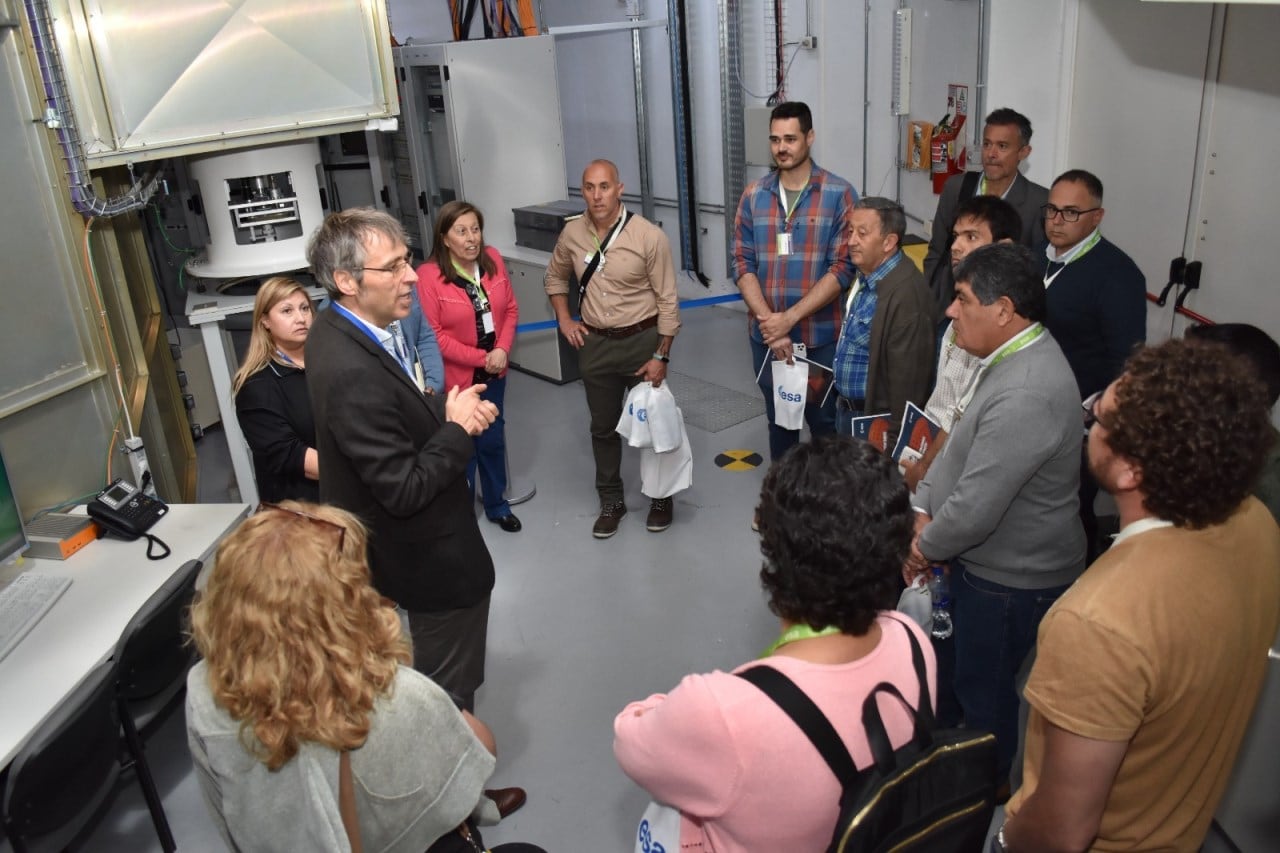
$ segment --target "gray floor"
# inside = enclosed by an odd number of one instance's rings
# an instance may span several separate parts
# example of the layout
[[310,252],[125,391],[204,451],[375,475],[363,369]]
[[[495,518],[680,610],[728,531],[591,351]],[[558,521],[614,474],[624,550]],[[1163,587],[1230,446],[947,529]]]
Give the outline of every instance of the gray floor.
[[[506,392],[509,456],[516,488],[534,484],[536,497],[516,508],[525,530],[513,535],[480,521],[498,570],[490,623],[487,683],[479,694],[477,712],[494,730],[500,750],[493,786],[522,785],[530,792],[527,806],[485,834],[491,844],[527,839],[552,851],[632,850],[632,832],[648,798],[620,772],[612,756],[612,719],[627,701],[672,688],[685,673],[731,667],[758,654],[774,638],[776,623],[763,604],[757,577],[761,558],[749,524],[765,467],[734,473],[713,465],[717,452],[746,448],[768,456],[762,415],[714,433],[688,427],[695,460],[694,486],[677,496],[675,525],[663,534],[648,534],[643,523],[648,503],[639,492],[637,455],[629,451],[624,468],[629,512],[615,538],[597,542],[589,533],[597,508],[583,394],[579,382],[560,387],[513,371]],[[673,351],[673,370],[701,381],[756,397],[742,313],[715,307],[688,311]],[[173,716],[149,747],[167,811],[181,850],[218,851],[223,846],[204,811],[186,752],[180,713]],[[83,850],[146,852],[159,849],[136,785],[127,784]],[[202,440],[201,500],[224,500],[229,476],[220,430]],[[678,375],[671,380],[679,398]]]

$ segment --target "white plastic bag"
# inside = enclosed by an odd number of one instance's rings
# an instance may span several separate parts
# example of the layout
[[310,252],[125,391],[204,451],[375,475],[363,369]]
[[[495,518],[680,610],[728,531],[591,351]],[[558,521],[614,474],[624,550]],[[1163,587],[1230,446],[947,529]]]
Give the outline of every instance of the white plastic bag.
[[634,853],[680,853],[680,844],[681,816],[678,810],[670,806],[652,800],[642,816],[637,829]]
[[642,481],[641,493],[651,498],[666,498],[691,487],[693,466],[691,449],[681,413],[676,409],[680,439],[680,444],[676,449],[662,453],[656,452],[654,448],[646,448],[641,451],[640,470]]
[[929,573],[925,572],[916,577],[914,582],[902,592],[897,610],[910,618],[922,627],[926,633],[931,632],[933,619],[932,610],[932,598],[930,589],[928,585]]
[[646,422],[650,429],[652,449],[660,454],[676,450],[681,446],[683,418],[675,399],[665,379],[659,386],[651,390],[648,397]]
[[804,426],[804,409],[808,392],[809,364],[797,360],[792,365],[782,360],[774,360],[772,364],[774,419],[776,425],[785,429],[798,430]]
[[622,414],[616,427],[616,432],[626,439],[629,446],[637,448],[652,447],[652,438],[648,420],[648,409],[650,396],[653,389],[651,383],[642,381],[632,388],[624,403]]

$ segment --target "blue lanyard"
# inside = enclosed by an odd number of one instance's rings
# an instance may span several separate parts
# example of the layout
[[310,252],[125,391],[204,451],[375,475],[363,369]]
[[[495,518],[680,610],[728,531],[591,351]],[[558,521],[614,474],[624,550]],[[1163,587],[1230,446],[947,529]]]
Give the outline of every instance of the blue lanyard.
[[362,332],[380,348],[384,348],[382,342],[372,331],[367,324],[348,310],[336,302],[331,302],[331,308],[350,320],[354,326]]

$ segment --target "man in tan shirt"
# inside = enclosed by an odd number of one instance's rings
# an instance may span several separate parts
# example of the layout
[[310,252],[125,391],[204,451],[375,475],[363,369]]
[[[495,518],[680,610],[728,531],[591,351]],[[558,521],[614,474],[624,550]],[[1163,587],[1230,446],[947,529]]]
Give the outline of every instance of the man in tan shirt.
[[1264,388],[1244,361],[1217,344],[1171,340],[1131,356],[1121,377],[1089,401],[1088,465],[1102,488],[1115,497],[1122,527],[1114,543],[1053,606],[1040,624],[1037,657],[1024,693],[1031,707],[1025,736],[1024,783],[1007,805],[1008,820],[991,844],[992,851],[1198,851],[1228,780],[1266,672],[1268,650],[1280,622],[1280,531],[1265,507],[1248,493],[1270,444],[1271,428]]
[[[616,429],[627,392],[642,380],[659,386],[665,378],[671,345],[680,325],[674,266],[667,238],[659,227],[624,208],[621,197],[623,189],[616,166],[608,160],[593,160],[582,174],[582,193],[588,207],[584,216],[570,220],[561,232],[543,283],[557,317],[560,332],[579,353],[579,365],[590,416],[590,430],[601,511],[593,527],[593,536],[602,539],[613,536],[627,511],[620,471],[622,444]],[[673,519],[673,501],[670,497],[652,499],[646,525],[652,533],[668,529]],[[580,287],[580,320],[571,317],[568,298],[571,273]]]

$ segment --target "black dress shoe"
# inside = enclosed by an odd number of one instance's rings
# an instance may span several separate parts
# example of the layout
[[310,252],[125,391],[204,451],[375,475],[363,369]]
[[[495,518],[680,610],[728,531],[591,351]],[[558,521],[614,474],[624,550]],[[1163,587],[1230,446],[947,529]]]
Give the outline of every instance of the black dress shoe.
[[506,788],[485,790],[484,795],[494,801],[501,817],[505,818],[521,808],[525,803],[527,798],[525,790],[519,787],[508,787]]
[[517,532],[522,529],[522,525],[519,519],[513,514],[509,514],[498,518],[490,518],[489,520],[500,527],[504,532]]

